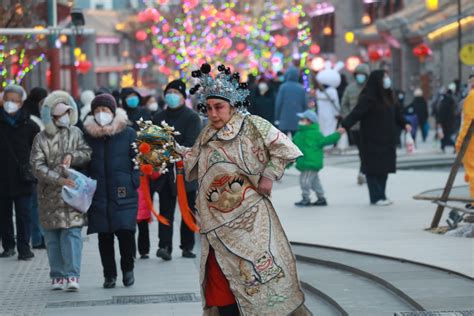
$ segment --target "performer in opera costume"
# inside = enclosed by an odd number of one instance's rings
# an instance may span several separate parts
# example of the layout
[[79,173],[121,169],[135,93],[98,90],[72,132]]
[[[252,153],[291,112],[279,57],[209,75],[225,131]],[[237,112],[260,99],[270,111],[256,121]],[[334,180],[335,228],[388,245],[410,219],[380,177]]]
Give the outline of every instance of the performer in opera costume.
[[199,110],[208,116],[209,122],[203,130],[192,148],[185,148],[175,144],[184,161],[184,172],[188,182],[197,179],[199,184],[196,205],[198,209],[202,248],[200,278],[205,315],[311,315],[304,305],[304,297],[297,275],[295,259],[270,198],[273,181],[280,179],[283,175],[286,165],[302,155],[300,151],[286,136],[264,119],[246,113],[248,91],[245,84],[239,84],[239,75],[223,65],[218,66],[219,73],[213,78],[210,74],[211,68],[209,64],[205,64],[191,74],[200,82],[189,92],[200,95]]

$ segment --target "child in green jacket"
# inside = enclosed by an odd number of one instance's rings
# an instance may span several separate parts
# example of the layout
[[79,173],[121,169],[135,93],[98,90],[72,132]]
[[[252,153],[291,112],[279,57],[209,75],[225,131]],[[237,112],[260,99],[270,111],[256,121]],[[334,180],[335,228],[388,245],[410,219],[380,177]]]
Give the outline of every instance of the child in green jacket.
[[[327,202],[324,196],[324,191],[321,184],[318,173],[323,167],[323,163],[324,153],[323,148],[328,145],[336,144],[345,130],[341,128],[334,133],[325,137],[321,132],[319,127],[317,114],[311,110],[307,110],[296,115],[300,118],[298,130],[293,139],[293,141],[303,153],[303,156],[297,159],[296,164],[296,168],[301,171],[300,182],[303,200],[295,203],[296,206],[326,206]],[[310,199],[311,189],[316,192],[317,201],[312,203]]]

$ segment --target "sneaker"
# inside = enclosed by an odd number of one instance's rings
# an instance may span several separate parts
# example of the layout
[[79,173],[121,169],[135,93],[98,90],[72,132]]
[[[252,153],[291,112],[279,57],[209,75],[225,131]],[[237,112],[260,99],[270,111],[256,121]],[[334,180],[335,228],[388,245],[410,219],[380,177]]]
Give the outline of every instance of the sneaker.
[[141,254],[140,257],[140,259],[149,259],[149,254]]
[[304,199],[302,200],[294,203],[295,206],[304,207],[309,206],[311,205],[311,201],[310,200],[306,200]]
[[169,248],[167,247],[165,248],[159,248],[157,251],[156,256],[163,259],[163,260],[168,261],[172,259],[171,254],[171,252]]
[[3,258],[5,258],[10,257],[15,255],[16,253],[14,249],[8,249],[4,250],[1,254],[0,252],[0,257]]
[[79,278],[77,277],[69,277],[68,279],[67,277],[66,290],[67,291],[77,291],[80,289],[79,284]]
[[123,284],[125,287],[129,287],[133,285],[135,281],[134,276],[134,275],[133,271],[123,272]]
[[191,250],[185,249],[183,249],[182,253],[182,257],[187,258],[196,258],[196,254],[194,254]]
[[469,203],[465,205],[465,208],[469,210],[474,210],[474,204]]
[[105,277],[103,285],[103,287],[107,289],[112,288],[114,288],[116,284],[116,277]]
[[325,198],[319,198],[318,200],[312,203],[311,204],[311,205],[316,206],[327,206],[328,204]]
[[64,280],[66,279],[60,278],[54,278],[52,279],[51,288],[53,290],[60,290],[64,289]]
[[386,200],[380,200],[375,203],[374,204],[374,205],[379,206],[388,206],[392,204],[393,204],[393,202],[389,200],[385,199]]
[[34,253],[30,250],[28,248],[28,250],[20,252],[18,256],[18,260],[21,260],[26,261],[32,259],[34,257]]

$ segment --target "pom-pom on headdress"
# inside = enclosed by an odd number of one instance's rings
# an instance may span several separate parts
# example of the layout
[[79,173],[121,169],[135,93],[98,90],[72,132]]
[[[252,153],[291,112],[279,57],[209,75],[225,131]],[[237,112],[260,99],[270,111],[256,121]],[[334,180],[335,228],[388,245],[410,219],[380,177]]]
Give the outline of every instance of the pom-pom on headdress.
[[245,83],[239,83],[240,75],[238,72],[232,73],[229,67],[226,68],[223,64],[218,66],[218,74],[214,77],[210,74],[211,70],[211,66],[206,63],[201,66],[201,68],[192,72],[192,77],[196,79],[198,82],[194,87],[190,89],[190,94],[199,94],[199,101],[198,108],[202,113],[206,114],[206,100],[210,98],[218,98],[227,101],[234,107],[241,111],[245,112],[250,103],[247,99],[251,92],[247,89],[248,85]]

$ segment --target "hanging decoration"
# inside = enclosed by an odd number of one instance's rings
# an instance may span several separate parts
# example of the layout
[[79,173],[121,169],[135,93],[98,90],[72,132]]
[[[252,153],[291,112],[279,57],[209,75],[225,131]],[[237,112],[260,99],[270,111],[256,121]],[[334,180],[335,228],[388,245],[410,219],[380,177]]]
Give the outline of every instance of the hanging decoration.
[[432,51],[430,47],[424,43],[422,43],[413,48],[413,53],[414,55],[419,58],[420,62],[424,62],[426,58],[427,57],[432,55]]

